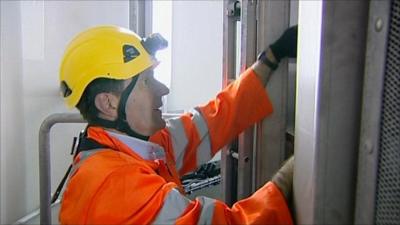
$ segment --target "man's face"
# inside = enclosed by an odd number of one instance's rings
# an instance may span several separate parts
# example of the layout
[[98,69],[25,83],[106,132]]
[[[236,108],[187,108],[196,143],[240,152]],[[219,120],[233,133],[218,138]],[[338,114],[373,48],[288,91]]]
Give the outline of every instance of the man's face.
[[[126,107],[126,115],[127,121],[129,125],[132,129],[140,134],[148,136],[152,135],[159,130],[165,128],[165,122],[162,118],[161,110],[162,104],[162,96],[169,94],[169,89],[163,84],[154,78],[153,73],[153,69],[148,69],[142,73],[139,77],[135,86],[129,96],[127,100]],[[130,83],[132,79],[125,81],[126,85]]]

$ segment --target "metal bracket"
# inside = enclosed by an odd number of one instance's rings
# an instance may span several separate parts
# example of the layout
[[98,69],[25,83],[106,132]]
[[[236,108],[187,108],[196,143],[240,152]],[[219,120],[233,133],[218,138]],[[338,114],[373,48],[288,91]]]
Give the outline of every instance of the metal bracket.
[[235,17],[240,18],[241,12],[241,5],[240,1],[236,1],[231,3],[230,3],[227,8],[226,11],[226,15],[229,17]]

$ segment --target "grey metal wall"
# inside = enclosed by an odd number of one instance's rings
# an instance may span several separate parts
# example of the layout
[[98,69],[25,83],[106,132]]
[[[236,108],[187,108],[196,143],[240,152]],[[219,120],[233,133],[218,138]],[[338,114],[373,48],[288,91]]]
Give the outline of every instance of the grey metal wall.
[[355,214],[354,224],[400,224],[400,218],[400,125],[400,96],[399,45],[400,37],[399,33],[400,5],[399,1],[388,1],[371,1],[370,5],[367,50],[365,68],[365,77],[363,95],[363,104],[358,169]]

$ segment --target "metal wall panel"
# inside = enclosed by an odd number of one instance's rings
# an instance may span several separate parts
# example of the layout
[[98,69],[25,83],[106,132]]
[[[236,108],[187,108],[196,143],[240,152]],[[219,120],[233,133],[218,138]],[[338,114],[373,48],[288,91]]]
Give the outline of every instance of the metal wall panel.
[[365,72],[363,92],[363,99],[359,153],[355,213],[354,224],[373,224],[375,212],[375,198],[378,158],[379,133],[381,114],[381,100],[383,89],[384,68],[385,60],[390,9],[390,1],[371,1],[370,6],[367,43],[367,47],[365,63]]

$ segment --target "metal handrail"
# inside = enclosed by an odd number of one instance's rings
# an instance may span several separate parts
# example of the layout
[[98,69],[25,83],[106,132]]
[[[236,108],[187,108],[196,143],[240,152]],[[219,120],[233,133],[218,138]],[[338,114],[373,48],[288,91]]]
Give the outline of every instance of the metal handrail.
[[76,113],[57,113],[48,116],[42,123],[39,132],[39,165],[40,187],[40,224],[51,224],[51,200],[50,202],[51,197],[50,156],[50,133],[52,126],[58,123],[85,123],[85,121],[80,114]]

